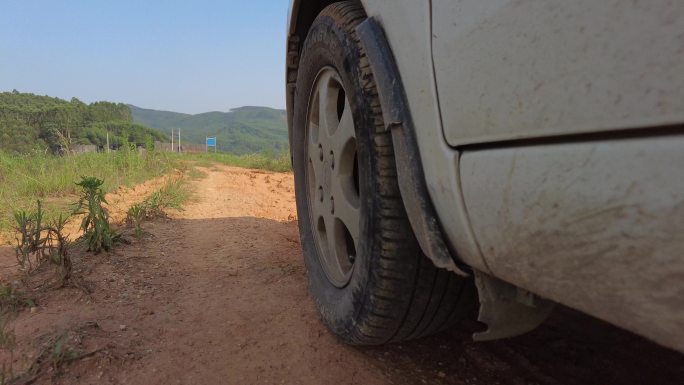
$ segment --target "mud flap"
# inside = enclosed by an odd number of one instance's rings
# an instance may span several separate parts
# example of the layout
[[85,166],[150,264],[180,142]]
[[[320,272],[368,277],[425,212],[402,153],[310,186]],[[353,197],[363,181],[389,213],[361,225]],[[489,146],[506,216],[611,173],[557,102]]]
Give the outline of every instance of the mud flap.
[[373,72],[381,105],[385,129],[391,130],[395,153],[399,185],[402,198],[411,226],[423,252],[436,266],[456,273],[463,276],[468,276],[468,270],[448,247],[433,205],[430,199],[420,157],[415,131],[397,66],[383,30],[379,23],[371,17],[367,19],[356,28]]
[[503,281],[475,270],[475,282],[478,290],[480,305],[478,320],[488,326],[487,330],[473,334],[473,339],[477,341],[485,341],[511,337],[523,334],[537,328],[549,315],[554,307],[555,303],[541,298],[532,293]]

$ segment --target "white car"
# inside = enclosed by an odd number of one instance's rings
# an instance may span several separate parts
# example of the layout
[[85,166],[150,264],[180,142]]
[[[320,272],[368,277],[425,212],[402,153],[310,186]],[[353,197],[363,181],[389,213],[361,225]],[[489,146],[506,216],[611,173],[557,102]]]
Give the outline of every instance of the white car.
[[513,336],[534,329],[558,302],[637,333],[669,347],[684,352],[684,1],[561,0],[377,0],[347,1],[293,0],[290,7],[286,69],[288,118],[301,238],[311,293],[326,325],[343,341],[354,344],[378,344],[420,337],[477,317],[483,326],[473,337],[482,340]]

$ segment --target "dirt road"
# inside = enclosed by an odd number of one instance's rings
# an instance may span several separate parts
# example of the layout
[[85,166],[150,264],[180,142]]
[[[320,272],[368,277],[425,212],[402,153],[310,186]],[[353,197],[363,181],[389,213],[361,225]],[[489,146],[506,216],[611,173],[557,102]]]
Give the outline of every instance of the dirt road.
[[140,241],[120,247],[112,255],[92,257],[77,272],[93,290],[90,297],[73,288],[46,293],[33,311],[23,310],[14,324],[20,351],[15,356],[15,367],[27,367],[39,354],[41,343],[68,330],[68,345],[81,356],[56,370],[48,365],[35,377],[35,383],[86,384],[497,384],[684,384],[684,357],[642,339],[566,309],[560,309],[542,328],[525,336],[509,340],[475,344],[454,331],[413,342],[374,348],[355,348],[339,344],[320,322],[308,295],[297,227],[292,176],[219,166],[203,169],[207,177],[193,181],[196,197],[183,211],[172,213],[170,218],[146,224],[147,235]]

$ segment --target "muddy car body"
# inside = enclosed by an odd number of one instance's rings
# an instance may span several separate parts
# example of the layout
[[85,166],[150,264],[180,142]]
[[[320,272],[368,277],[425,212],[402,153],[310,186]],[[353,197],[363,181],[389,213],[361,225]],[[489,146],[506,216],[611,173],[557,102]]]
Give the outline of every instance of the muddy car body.
[[[684,351],[684,62],[684,3],[659,0],[644,3],[584,0],[571,2],[448,0],[365,0],[360,3],[294,0],[290,8],[287,48],[287,106],[302,242],[309,270],[311,291],[326,324],[345,341],[362,345],[409,339],[437,331],[468,317],[475,302],[486,331],[475,334],[480,339],[507,337],[526,332],[541,323],[555,302],[566,305],[642,335],[671,348]],[[411,250],[440,268],[438,272],[416,273],[423,264],[395,250]],[[348,289],[351,303],[334,293]],[[355,213],[328,214],[348,206]],[[404,233],[404,223],[410,224],[411,235]],[[347,123],[350,134],[339,136]],[[398,196],[403,207],[393,206]],[[448,316],[438,312],[448,306]]]

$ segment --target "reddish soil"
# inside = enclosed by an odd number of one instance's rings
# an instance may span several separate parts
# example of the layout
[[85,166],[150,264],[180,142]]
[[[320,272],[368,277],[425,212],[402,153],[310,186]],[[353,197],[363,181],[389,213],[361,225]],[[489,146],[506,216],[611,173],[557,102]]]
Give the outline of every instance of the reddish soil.
[[[301,256],[291,175],[217,166],[205,170],[207,177],[192,181],[196,197],[181,211],[144,225],[147,235],[129,245],[120,245],[113,253],[94,256],[75,249],[75,276],[93,292],[88,296],[75,287],[36,293],[38,308],[22,310],[12,323],[17,340],[13,366],[16,375],[37,361],[33,373],[18,380],[40,384],[488,384],[684,384],[684,356],[606,324],[561,307],[548,322],[532,333],[515,339],[476,344],[456,330],[413,342],[370,348],[349,347],[338,342],[321,323],[307,292],[306,273]],[[68,332],[66,347],[77,358],[52,366],[50,357],[36,360],[63,332]],[[0,248],[0,262],[7,266],[14,259],[10,247]],[[122,192],[118,203],[123,207],[142,196]],[[0,356],[7,365],[11,359],[6,352]],[[12,279],[4,268],[5,281]]]

